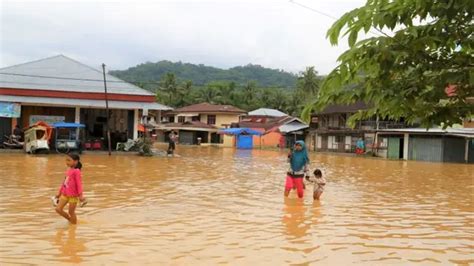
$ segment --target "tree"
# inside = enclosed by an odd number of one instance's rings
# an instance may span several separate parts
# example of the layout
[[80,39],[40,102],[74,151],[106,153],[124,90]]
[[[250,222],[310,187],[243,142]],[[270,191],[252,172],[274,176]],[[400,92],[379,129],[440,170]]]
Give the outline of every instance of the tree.
[[212,86],[207,86],[205,87],[200,89],[197,98],[198,102],[205,102],[214,104],[221,99],[218,97],[220,97],[218,89]]
[[246,85],[244,86],[243,91],[243,97],[244,102],[248,105],[251,105],[256,95],[256,83],[252,81],[248,81]]
[[309,97],[316,95],[318,91],[320,82],[320,78],[318,78],[317,74],[318,72],[316,71],[314,66],[309,66],[311,67],[307,67],[305,71],[301,73],[299,77],[298,78],[297,88],[304,93]]
[[[360,100],[370,104],[370,109],[355,114],[349,119],[353,126],[355,121],[375,115],[392,119],[404,118],[410,123],[419,122],[426,127],[443,124],[445,127],[460,122],[463,117],[470,117],[473,113],[473,105],[468,103],[467,98],[472,97],[474,80],[473,59],[474,28],[473,24],[474,0],[430,1],[408,0],[401,1],[368,0],[365,6],[353,10],[345,14],[331,26],[327,34],[332,44],[337,45],[341,36],[348,36],[349,49],[338,58],[339,65],[329,74],[323,83],[317,101],[306,107],[303,113],[304,118],[308,119],[313,108],[320,109],[330,104],[337,103],[347,104]],[[372,29],[378,32],[377,36],[358,41],[358,36],[361,31],[368,33]],[[455,93],[445,93],[446,87],[455,88]],[[391,30],[391,35],[383,33],[382,30]]]
[[186,80],[188,81],[183,82],[181,86],[179,87],[178,91],[178,95],[177,106],[182,107],[189,103],[190,101],[190,96],[193,89],[193,84],[191,80]]
[[165,104],[174,105],[173,98],[178,92],[178,87],[176,79],[176,76],[172,73],[167,73],[162,80],[160,88],[161,91],[165,93],[168,97],[168,102]]

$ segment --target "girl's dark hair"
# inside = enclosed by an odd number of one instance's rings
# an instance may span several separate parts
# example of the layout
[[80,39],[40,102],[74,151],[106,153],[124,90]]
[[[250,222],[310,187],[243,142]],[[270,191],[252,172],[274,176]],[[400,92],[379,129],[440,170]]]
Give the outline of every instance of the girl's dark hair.
[[322,173],[320,169],[315,169],[314,171],[314,175],[318,177],[322,177]]
[[71,153],[67,155],[69,156],[69,157],[75,161],[77,161],[77,163],[75,167],[75,169],[81,169],[82,167],[82,163],[80,161],[80,157],[79,155],[74,153]]

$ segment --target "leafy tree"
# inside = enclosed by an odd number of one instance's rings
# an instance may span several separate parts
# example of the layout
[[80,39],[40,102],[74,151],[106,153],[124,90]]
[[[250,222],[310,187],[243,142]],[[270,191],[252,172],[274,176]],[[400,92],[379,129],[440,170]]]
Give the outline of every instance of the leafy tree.
[[[337,45],[341,36],[348,36],[349,49],[338,58],[339,64],[327,77],[323,83],[317,101],[305,108],[303,115],[307,120],[313,108],[320,109],[329,104],[338,103],[346,104],[361,100],[372,105],[368,110],[359,112],[352,116],[350,120],[351,124],[360,119],[367,118],[375,114],[392,119],[404,118],[410,123],[419,122],[426,127],[442,124],[446,126],[461,122],[461,118],[471,116],[473,112],[473,105],[467,102],[467,98],[472,97],[474,80],[473,59],[474,28],[473,23],[474,1],[470,0],[432,1],[408,0],[393,1],[383,0],[368,0],[366,4],[347,13],[332,25],[327,34],[332,44]],[[368,33],[371,29],[378,31],[377,36],[357,41],[361,31]],[[382,33],[390,29],[390,35]]]

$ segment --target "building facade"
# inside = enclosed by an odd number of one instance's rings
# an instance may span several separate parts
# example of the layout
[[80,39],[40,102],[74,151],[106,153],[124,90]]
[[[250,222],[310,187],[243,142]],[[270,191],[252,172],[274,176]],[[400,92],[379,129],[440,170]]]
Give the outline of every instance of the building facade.
[[260,132],[264,135],[258,136],[254,136],[254,143],[260,143],[262,147],[271,148],[283,148],[292,147],[295,141],[300,140],[306,140],[309,126],[298,118],[290,116],[278,110],[272,109],[262,108],[249,112],[247,116],[242,116],[239,122],[232,125],[232,127],[249,128]]
[[366,109],[367,105],[361,101],[350,105],[333,105],[329,106],[320,112],[312,114],[310,125],[310,148],[315,151],[351,153],[355,152],[356,144],[358,140],[363,140],[368,150],[374,150],[377,146],[379,142],[376,138],[376,133],[377,129],[390,128],[403,128],[407,126],[404,122],[390,121],[385,121],[376,117],[358,122],[353,128],[349,126],[348,121],[349,117],[358,111]]
[[[62,55],[56,56],[0,69],[0,106],[17,106],[21,111],[16,115],[2,115],[0,112],[2,128],[10,129],[3,125],[8,124],[11,128],[18,124],[21,128],[26,128],[40,120],[48,123],[61,122],[73,122],[85,124],[85,139],[106,139],[106,123],[108,122],[112,137],[118,139],[136,139],[138,135],[138,126],[143,115],[153,115],[155,121],[160,121],[161,112],[172,109],[157,102],[154,94],[110,75],[106,74],[107,88],[107,94],[105,94],[103,72]],[[106,112],[106,95],[108,100],[109,113]]]
[[238,122],[240,117],[247,112],[231,105],[218,105],[207,103],[200,103],[183,107],[167,113],[163,116],[164,123],[156,128],[160,135],[159,140],[163,141],[167,141],[167,133],[172,130],[177,131],[179,135],[179,142],[185,144],[197,144],[199,137],[199,142],[205,144],[218,144],[229,147],[235,145],[232,136],[218,134],[219,129],[229,128],[231,124]]

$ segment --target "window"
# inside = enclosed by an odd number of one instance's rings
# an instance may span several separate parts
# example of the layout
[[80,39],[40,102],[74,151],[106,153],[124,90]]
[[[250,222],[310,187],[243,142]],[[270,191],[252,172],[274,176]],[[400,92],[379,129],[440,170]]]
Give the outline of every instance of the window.
[[183,116],[178,116],[178,123],[184,123],[185,121],[185,117]]
[[216,123],[216,115],[208,115],[207,120],[207,124],[210,125],[215,125]]
[[193,116],[192,119],[192,121],[200,121],[200,116]]

